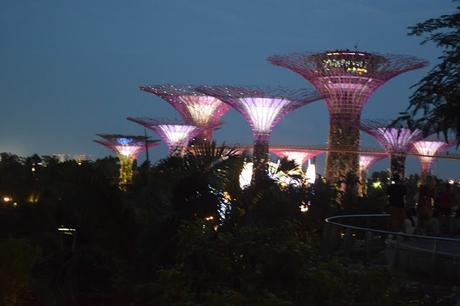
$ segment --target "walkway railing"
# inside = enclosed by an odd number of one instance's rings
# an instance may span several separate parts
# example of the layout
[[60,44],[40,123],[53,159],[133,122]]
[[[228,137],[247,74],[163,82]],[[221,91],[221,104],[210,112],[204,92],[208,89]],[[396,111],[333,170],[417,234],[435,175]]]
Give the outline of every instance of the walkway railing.
[[426,273],[431,274],[435,277],[440,277],[452,279],[460,279],[460,239],[454,238],[408,234],[388,230],[390,214],[362,214],[358,215],[342,215],[326,218],[322,237],[321,246],[323,256],[340,255],[370,263],[388,265],[394,268],[419,273]]

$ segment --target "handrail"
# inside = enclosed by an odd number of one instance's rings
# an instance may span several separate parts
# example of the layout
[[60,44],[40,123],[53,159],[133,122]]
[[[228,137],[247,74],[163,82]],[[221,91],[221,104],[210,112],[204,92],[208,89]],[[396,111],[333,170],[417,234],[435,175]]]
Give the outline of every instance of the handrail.
[[325,222],[331,224],[342,227],[351,229],[367,231],[384,234],[407,237],[410,238],[417,238],[421,239],[441,241],[458,242],[460,243],[460,239],[443,237],[411,234],[400,232],[388,231],[369,228],[351,225],[348,225],[336,222],[330,221],[333,220],[346,218],[361,217],[388,217],[392,215],[388,214],[356,214],[354,215],[344,215],[332,216],[325,219]]

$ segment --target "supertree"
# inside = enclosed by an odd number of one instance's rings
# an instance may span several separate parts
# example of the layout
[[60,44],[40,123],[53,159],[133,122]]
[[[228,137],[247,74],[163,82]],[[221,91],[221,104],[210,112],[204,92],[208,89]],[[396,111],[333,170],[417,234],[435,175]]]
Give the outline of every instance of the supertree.
[[[286,146],[278,146],[270,148],[270,152],[276,155],[281,158],[287,158],[288,160],[292,160],[298,165],[298,169],[303,176],[307,183],[314,183],[316,179],[316,165],[310,160],[325,152],[325,149],[315,148],[302,147]],[[308,166],[305,173],[302,168],[303,164],[309,160]]]
[[180,113],[185,123],[199,127],[201,130],[194,138],[194,142],[198,142],[198,143],[206,141],[211,142],[213,137],[213,130],[220,125],[220,119],[230,108],[230,106],[216,98],[202,93],[195,90],[196,86],[188,85],[181,85],[165,84],[161,85],[141,86],[140,89],[158,96],[166,101]]
[[142,118],[138,118],[128,117],[127,119],[142,125],[147,128],[153,131],[160,136],[163,141],[167,144],[169,155],[181,155],[192,137],[193,137],[200,132],[200,128],[196,127],[197,126],[182,123],[175,120],[162,119]]
[[423,132],[418,129],[412,129],[406,126],[400,124],[392,127],[391,122],[383,120],[364,120],[361,124],[361,129],[373,137],[384,147],[386,152],[390,154],[390,167],[392,175],[397,174],[402,178],[405,176],[405,162],[407,154],[411,149],[413,143],[423,138]]
[[448,142],[443,141],[439,140],[421,140],[413,143],[413,152],[416,153],[418,158],[420,162],[421,171],[420,176],[420,182],[423,183],[425,182],[427,176],[431,174],[432,164],[437,154],[439,154],[450,147],[454,145],[454,141]]
[[369,168],[376,162],[388,156],[388,154],[384,152],[376,152],[374,153],[368,152],[359,155],[359,182],[358,195],[361,196],[367,194],[367,173]]
[[301,75],[323,94],[330,114],[330,123],[328,143],[329,149],[326,159],[326,167],[325,176],[328,181],[335,182],[349,172],[358,175],[358,153],[352,153],[359,149],[359,131],[361,111],[374,91],[388,80],[404,72],[427,66],[427,61],[404,55],[376,54],[358,51],[342,50],[336,50],[317,53],[306,52],[272,56],[268,58],[269,62],[275,65],[287,68]]
[[274,88],[252,88],[228,86],[201,86],[196,89],[205,94],[213,96],[227,103],[240,113],[244,117],[251,127],[254,139],[253,160],[254,164],[253,179],[253,183],[260,178],[266,177],[266,170],[268,161],[269,145],[269,140],[273,128],[281,119],[285,115],[289,112],[309,103],[322,98],[321,95],[315,92],[303,90],[288,90],[280,87]]
[[288,160],[292,160],[301,168],[306,161],[315,157],[321,154],[325,151],[321,149],[312,149],[299,147],[281,146],[272,147],[274,146],[270,147],[270,152],[276,155],[281,158],[286,157]]
[[101,140],[93,140],[96,142],[114,151],[116,154],[120,162],[119,179],[119,184],[122,189],[132,181],[133,173],[133,164],[135,159],[137,159],[137,155],[143,151],[159,144],[159,140],[149,140],[148,137],[116,134],[96,134],[103,139]]

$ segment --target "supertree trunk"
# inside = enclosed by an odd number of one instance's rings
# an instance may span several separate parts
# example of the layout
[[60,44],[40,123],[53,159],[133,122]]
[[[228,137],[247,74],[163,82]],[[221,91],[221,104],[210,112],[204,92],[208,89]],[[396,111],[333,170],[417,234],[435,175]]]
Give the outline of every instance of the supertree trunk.
[[402,180],[405,176],[405,168],[406,154],[396,153],[392,153],[394,154],[391,154],[390,168],[392,176],[396,175],[397,173]]
[[253,173],[252,180],[251,184],[257,184],[262,181],[268,177],[267,169],[268,171],[269,153],[269,143],[268,139],[260,139],[255,141],[254,145],[253,154]]
[[367,195],[367,169],[365,170],[360,170],[359,173],[360,173],[359,177],[358,196],[362,197]]
[[[359,156],[357,152],[359,149],[359,123],[360,121],[359,114],[333,114],[330,119],[329,142],[329,150],[326,156],[326,166],[325,177],[329,182],[334,183],[346,177],[347,174],[351,173],[358,177],[359,175]],[[339,151],[351,151],[354,153],[341,152]]]
[[419,180],[420,184],[425,184],[428,176],[431,176],[431,169],[433,161],[433,158],[428,157],[420,158],[420,165],[421,169],[420,174],[420,178]]
[[126,156],[119,154],[118,157],[120,162],[119,179],[119,185],[122,190],[126,189],[126,186],[130,184],[132,182],[133,176],[133,164],[134,160],[132,157]]

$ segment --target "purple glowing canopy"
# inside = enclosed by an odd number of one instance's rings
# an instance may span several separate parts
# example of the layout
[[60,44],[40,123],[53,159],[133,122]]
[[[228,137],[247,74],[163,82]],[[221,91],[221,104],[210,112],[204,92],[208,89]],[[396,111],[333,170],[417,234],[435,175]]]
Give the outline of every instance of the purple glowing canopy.
[[152,130],[162,138],[162,139],[167,145],[170,153],[174,151],[178,148],[186,147],[190,139],[200,132],[200,128],[196,127],[197,126],[182,123],[175,120],[160,119],[146,118],[138,118],[128,117],[127,119],[142,125],[147,128]]
[[173,106],[181,115],[184,121],[188,124],[195,125],[199,127],[206,127],[210,126],[214,127],[218,125],[221,117],[228,111],[230,107],[215,97],[204,94],[195,90],[196,86],[179,84],[164,84],[162,85],[141,86],[140,89],[158,96],[162,98]]
[[350,113],[359,114],[370,96],[376,89],[388,80],[402,73],[426,66],[429,62],[412,56],[404,55],[381,54],[347,50],[337,50],[315,53],[311,52],[295,53],[284,55],[275,55],[268,58],[269,63],[283,67],[299,74],[314,85],[325,97],[330,113]]
[[388,156],[384,153],[379,153],[375,152],[377,153],[370,153],[360,154],[359,157],[359,169],[362,171],[366,171],[370,167],[376,162]]
[[413,143],[413,151],[420,155],[416,156],[419,158],[422,172],[428,173],[431,171],[431,167],[436,155],[447,149],[455,144],[455,141],[447,142],[439,140],[421,140]]
[[94,140],[94,142],[98,143],[112,150],[116,153],[121,155],[135,159],[139,153],[143,151],[147,148],[152,147],[158,145],[159,141],[157,140],[148,140],[149,137],[142,136],[138,136],[115,134],[96,134],[104,140]]
[[384,147],[387,152],[394,153],[406,153],[410,151],[413,143],[423,138],[423,132],[419,129],[411,129],[402,125],[392,126],[390,121],[380,120],[364,120],[361,124],[361,129],[378,140],[377,141]]
[[268,139],[274,126],[278,123],[281,118],[289,112],[309,103],[321,99],[321,95],[313,91],[301,90],[289,90],[280,87],[276,88],[255,88],[228,86],[200,86],[195,89],[203,93],[217,98],[227,103],[238,111],[246,120],[250,126],[256,139]]
[[294,160],[297,165],[301,166],[308,160],[313,158],[318,155],[322,154],[326,150],[322,149],[312,149],[297,147],[282,146],[282,147],[275,146],[274,148],[273,146],[268,150],[274,154],[281,158],[285,157],[289,160]]

